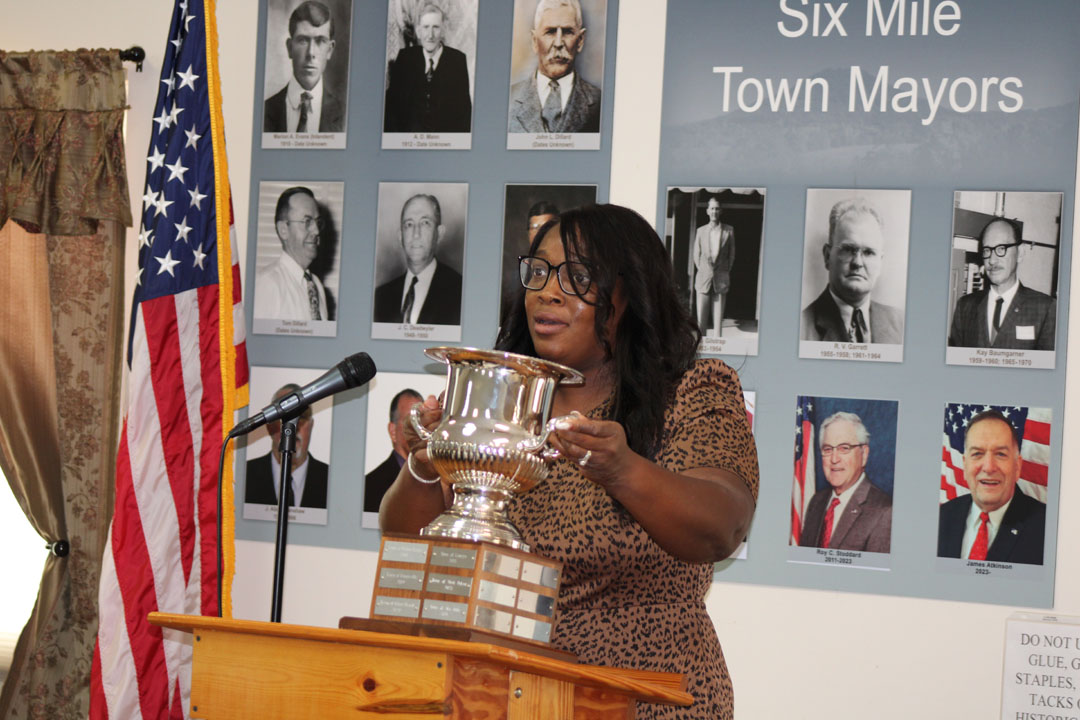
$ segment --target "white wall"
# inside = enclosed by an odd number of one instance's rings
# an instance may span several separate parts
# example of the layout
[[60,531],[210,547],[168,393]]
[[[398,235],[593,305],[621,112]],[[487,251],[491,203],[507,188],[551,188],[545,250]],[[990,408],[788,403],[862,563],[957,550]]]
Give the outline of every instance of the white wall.
[[[714,584],[708,602],[735,681],[737,716],[741,718],[934,718],[994,718],[999,715],[1005,618],[1022,608],[732,584]],[[53,0],[22,5],[0,22],[0,47],[9,50],[144,45],[151,58],[143,74],[131,73],[128,156],[134,196],[139,196],[161,49],[172,4],[164,0]],[[638,98],[659,98],[662,81],[664,6],[656,0],[621,0],[611,200],[633,207],[648,218],[655,217],[660,104]],[[341,615],[365,615],[369,606],[375,560],[374,553],[294,547],[289,550],[284,607],[285,621],[333,626]],[[247,218],[257,10],[255,0],[221,0],[218,12],[227,139],[237,218]],[[1080,487],[1066,483],[1061,491],[1055,609],[1061,615],[1080,615]],[[272,545],[241,541],[237,545],[238,572],[234,586],[235,617],[268,618]],[[1080,393],[1075,387],[1080,367],[1076,362],[1068,377],[1065,417],[1065,438],[1076,424]],[[1080,469],[1078,448],[1065,444],[1061,477],[1075,477]],[[1080,353],[1080,312],[1069,318],[1070,358]],[[246,246],[247,229],[237,227],[242,249]],[[1074,257],[1072,277],[1080,276],[1080,262]]]

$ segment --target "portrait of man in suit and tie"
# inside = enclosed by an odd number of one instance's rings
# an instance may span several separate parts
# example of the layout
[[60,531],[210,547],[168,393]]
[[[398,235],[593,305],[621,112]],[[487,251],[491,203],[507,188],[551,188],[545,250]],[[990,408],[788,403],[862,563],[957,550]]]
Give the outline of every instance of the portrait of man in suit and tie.
[[[815,293],[802,310],[799,339],[812,342],[893,345],[902,346],[904,339],[904,309],[908,216],[910,191],[834,191],[808,190],[806,223],[807,227],[803,290],[804,302],[808,293]],[[834,198],[827,212],[823,213],[822,200]],[[819,239],[827,217],[827,232],[822,243]],[[822,269],[825,276],[824,289],[819,285]],[[902,228],[889,223],[902,220]]]
[[343,198],[343,183],[317,182],[301,185],[265,180],[259,187],[259,218],[257,238],[254,289],[253,331],[257,333],[274,333],[285,324],[313,335],[331,336],[335,334],[340,258],[338,239]]
[[[517,73],[520,78],[511,85],[508,124],[510,134],[599,133],[602,92],[598,84],[602,79],[602,54],[603,32],[589,33],[579,0],[539,0],[534,7],[528,32],[528,55],[524,52],[523,43],[515,42],[514,58],[520,57],[524,72]],[[600,43],[599,74],[588,79],[583,76],[585,63],[581,61],[585,51],[587,34],[589,43]],[[594,12],[590,14],[590,22],[595,21],[601,31],[607,3],[592,2]],[[523,0],[518,0],[514,14],[520,17]]]
[[[453,8],[455,23],[469,25],[457,34],[463,39],[471,37],[473,46],[466,48],[470,56],[475,55],[475,30],[477,7],[475,2],[443,0],[442,4],[423,2],[415,6],[415,12],[409,12],[403,5],[398,9],[406,16],[400,34],[403,45],[388,62],[383,133],[467,133],[471,131],[472,107],[472,86],[466,53],[446,43],[452,20],[449,10]],[[391,22],[388,38],[398,39],[392,24],[399,18],[392,8],[388,15]],[[388,39],[388,54],[393,47]]]
[[409,420],[409,414],[413,404],[423,401],[423,395],[411,388],[403,388],[390,400],[388,431],[391,444],[391,451],[384,461],[365,475],[363,509],[364,513],[377,513],[383,496],[395,480],[406,460],[409,450],[405,434],[405,427]]
[[1041,565],[1043,561],[1046,509],[1043,502],[1024,493],[1018,486],[1024,462],[1022,454],[1022,435],[1001,411],[991,408],[969,418],[964,436],[963,478],[969,492],[939,505],[938,557]]
[[[295,450],[290,467],[290,483],[287,487],[288,506],[326,510],[327,506],[328,465],[312,456],[309,450],[311,435],[315,424],[312,407],[307,407],[298,418]],[[266,505],[278,505],[282,453],[279,448],[281,433],[280,420],[266,424],[271,443],[271,451],[247,462],[244,497],[245,504]],[[277,390],[272,397],[273,402],[300,389],[300,384],[288,383]]]
[[[349,21],[351,16],[351,0],[305,0],[300,3],[271,0],[268,12],[266,82],[262,133],[267,134],[345,133],[346,113]],[[292,144],[272,143],[272,147],[297,147]],[[287,25],[282,21],[287,12]],[[264,136],[264,148],[269,140]]]
[[839,410],[826,418],[820,425],[818,451],[827,485],[812,495],[806,510],[799,540],[799,546],[881,553],[890,553],[892,504],[891,496],[872,482],[866,471],[871,452],[872,437],[858,414]]
[[1027,286],[1019,278],[1019,270],[1032,245],[1023,239],[1023,224],[1016,220],[1000,216],[987,221],[979,234],[977,243],[978,259],[981,263],[981,287],[958,297],[952,316],[948,338],[949,347],[963,347],[1053,351],[1055,347],[1056,321],[1056,300],[1049,295]]
[[731,284],[731,273],[735,258],[735,235],[733,226],[721,222],[722,208],[720,202],[715,196],[708,200],[706,208],[709,222],[696,230],[693,251],[693,284],[697,319],[703,334],[719,336],[721,332],[725,300]]
[[[450,198],[453,209],[464,211],[466,186],[459,184],[427,184],[381,183],[380,188],[380,242],[376,252],[377,284],[374,291],[373,322],[403,326],[460,326],[463,276],[448,260],[464,249],[457,241],[464,233],[464,224],[456,218],[451,222],[444,214],[443,198]],[[413,189],[400,206],[400,213],[393,229],[389,229],[389,208],[382,203],[395,204],[394,199],[407,189]],[[447,225],[453,222],[453,232]]]

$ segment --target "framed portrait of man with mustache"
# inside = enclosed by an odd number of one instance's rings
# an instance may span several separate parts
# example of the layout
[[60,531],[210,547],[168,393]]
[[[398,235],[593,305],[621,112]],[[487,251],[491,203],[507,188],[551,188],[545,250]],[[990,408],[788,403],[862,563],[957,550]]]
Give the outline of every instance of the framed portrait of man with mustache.
[[508,134],[507,149],[599,150],[607,15],[607,0],[514,0],[514,34],[511,53],[510,90],[507,126]]
[[800,319],[800,357],[809,358],[867,361],[901,362],[903,358],[911,194],[909,190],[851,189],[808,189],[806,203],[801,314]]
[[1055,360],[1057,313],[1057,275],[1063,196],[1061,192],[958,191],[954,195],[953,228],[950,247],[949,321],[946,358],[948,364],[1019,368],[1054,368]]
[[263,79],[262,147],[288,149],[342,149],[346,147],[346,129],[352,0],[268,0],[266,44]]

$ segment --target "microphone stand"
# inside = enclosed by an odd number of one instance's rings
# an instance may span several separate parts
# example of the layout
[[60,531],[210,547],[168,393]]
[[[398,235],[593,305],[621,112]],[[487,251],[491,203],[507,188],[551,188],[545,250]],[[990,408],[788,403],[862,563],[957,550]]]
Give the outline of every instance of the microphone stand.
[[291,460],[295,450],[298,419],[295,417],[287,421],[283,421],[279,446],[281,457],[280,478],[278,488],[278,511],[276,533],[271,615],[271,622],[280,623],[282,604],[285,560],[288,525],[288,492],[291,487]]

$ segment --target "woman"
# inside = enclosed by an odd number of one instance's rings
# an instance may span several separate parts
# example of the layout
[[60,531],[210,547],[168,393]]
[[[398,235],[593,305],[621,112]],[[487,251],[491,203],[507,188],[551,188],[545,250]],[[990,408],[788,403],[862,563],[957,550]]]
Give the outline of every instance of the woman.
[[[728,556],[745,536],[755,507],[758,476],[756,449],[747,423],[740,385],[734,372],[718,360],[694,360],[701,333],[678,298],[662,243],[645,220],[629,209],[608,205],[569,211],[542,227],[522,263],[523,297],[504,319],[498,349],[537,356],[573,367],[585,375],[583,386],[560,388],[553,401],[552,416],[565,416],[551,440],[562,456],[552,464],[550,478],[511,502],[510,518],[535,552],[565,563],[552,644],[575,653],[585,663],[684,673],[695,702],[691,708],[639,705],[639,718],[731,718],[732,686],[714,629],[702,603],[712,577],[713,563]],[[382,502],[379,519],[383,530],[416,532],[446,507],[449,490],[412,477],[407,464]],[[421,441],[412,437],[414,468],[423,478],[436,477]],[[435,424],[441,413],[434,397],[427,398],[421,416],[425,423]]]

